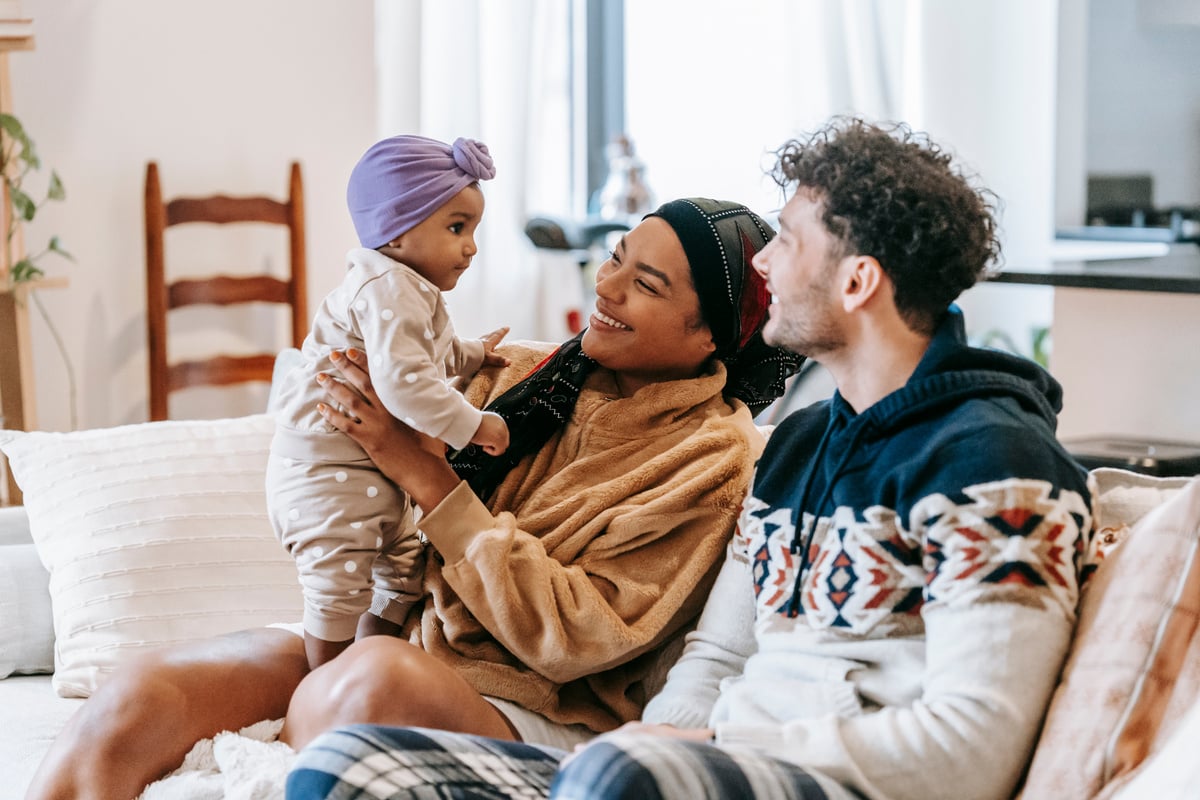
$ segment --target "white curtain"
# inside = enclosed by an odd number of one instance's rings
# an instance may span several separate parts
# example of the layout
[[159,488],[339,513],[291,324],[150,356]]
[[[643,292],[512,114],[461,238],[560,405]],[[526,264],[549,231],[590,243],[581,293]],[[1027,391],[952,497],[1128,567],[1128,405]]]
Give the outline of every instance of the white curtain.
[[496,162],[497,178],[483,185],[487,206],[478,238],[479,254],[460,284],[446,296],[459,335],[474,336],[504,325],[513,328],[510,338],[565,339],[567,314],[579,310],[583,295],[578,269],[569,258],[538,252],[522,233],[527,217],[540,213],[566,214],[570,208],[570,96],[568,3],[552,0],[376,0],[380,136],[414,132],[447,141],[463,135],[485,141]]
[[911,103],[915,98],[913,52],[919,47],[917,22],[922,12],[922,0],[811,0],[803,3],[782,2],[782,12],[788,36],[796,37],[797,46],[787,51],[787,68],[781,79],[787,82],[788,96],[795,101],[796,120],[804,130],[817,126],[833,114],[853,114],[876,120],[897,120],[912,112]]

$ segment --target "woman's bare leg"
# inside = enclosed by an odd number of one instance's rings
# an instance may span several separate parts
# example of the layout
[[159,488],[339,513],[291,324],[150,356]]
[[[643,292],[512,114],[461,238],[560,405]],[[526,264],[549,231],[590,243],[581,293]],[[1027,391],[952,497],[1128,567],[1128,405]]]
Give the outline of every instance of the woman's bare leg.
[[294,692],[280,739],[298,750],[319,734],[338,726],[355,723],[369,723],[399,726],[416,726],[470,733],[508,740],[518,739],[505,717],[454,670],[408,642],[388,636],[373,636],[358,641],[334,660],[311,672]]
[[176,768],[196,742],[225,730],[237,730],[258,721],[283,717],[292,693],[308,671],[302,638],[286,631],[262,628],[149,652],[121,667],[72,717],[39,767],[25,800],[131,800],[149,783]]

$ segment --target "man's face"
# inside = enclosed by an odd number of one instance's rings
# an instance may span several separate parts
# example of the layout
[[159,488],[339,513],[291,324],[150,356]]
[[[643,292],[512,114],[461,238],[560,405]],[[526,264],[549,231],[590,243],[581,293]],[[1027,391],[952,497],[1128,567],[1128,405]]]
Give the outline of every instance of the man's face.
[[812,194],[801,188],[784,207],[779,218],[780,233],[753,258],[753,266],[765,279],[772,298],[768,320],[762,332],[766,342],[815,359],[841,348],[846,342],[841,322],[841,308],[836,289],[838,242],[828,231],[820,217],[822,207]]

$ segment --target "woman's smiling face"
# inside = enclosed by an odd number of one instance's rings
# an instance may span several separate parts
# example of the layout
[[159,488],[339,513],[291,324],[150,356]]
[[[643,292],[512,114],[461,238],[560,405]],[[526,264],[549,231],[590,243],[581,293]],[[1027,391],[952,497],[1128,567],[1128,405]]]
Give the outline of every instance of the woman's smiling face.
[[702,320],[699,301],[683,247],[671,226],[659,217],[649,217],[622,238],[611,256],[598,269],[596,281],[596,307],[582,341],[583,351],[602,366],[615,372],[624,396],[649,383],[697,376],[715,349],[710,330]]

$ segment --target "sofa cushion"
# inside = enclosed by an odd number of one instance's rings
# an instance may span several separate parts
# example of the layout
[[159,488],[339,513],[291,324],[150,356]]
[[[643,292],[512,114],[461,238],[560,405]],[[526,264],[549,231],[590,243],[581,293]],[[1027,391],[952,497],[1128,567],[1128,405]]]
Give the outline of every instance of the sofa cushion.
[[265,510],[264,474],[273,421],[266,414],[234,419],[158,422],[68,433],[0,431],[0,445],[23,492],[34,544],[48,571],[56,640],[54,686],[61,696],[88,696],[123,659],[152,647],[300,618],[302,599],[293,562],[276,541]]
[[50,598],[47,586],[48,574],[40,561],[34,544],[0,544],[0,679],[15,674],[49,673],[53,671],[53,651],[54,641]]
[[25,797],[26,790],[31,786],[37,768],[70,716],[76,712],[83,700],[57,697],[49,677],[43,676],[15,676],[0,682],[0,764],[3,768],[3,782],[0,786],[0,799],[15,800]]
[[1127,538],[1104,559],[1083,591],[1078,626],[1062,677],[1053,697],[1023,790],[1024,798],[1092,798],[1106,795],[1138,767],[1158,741],[1164,740],[1186,709],[1194,704],[1200,684],[1200,637],[1196,628],[1200,613],[1200,479],[1168,493],[1168,499],[1135,522]]

